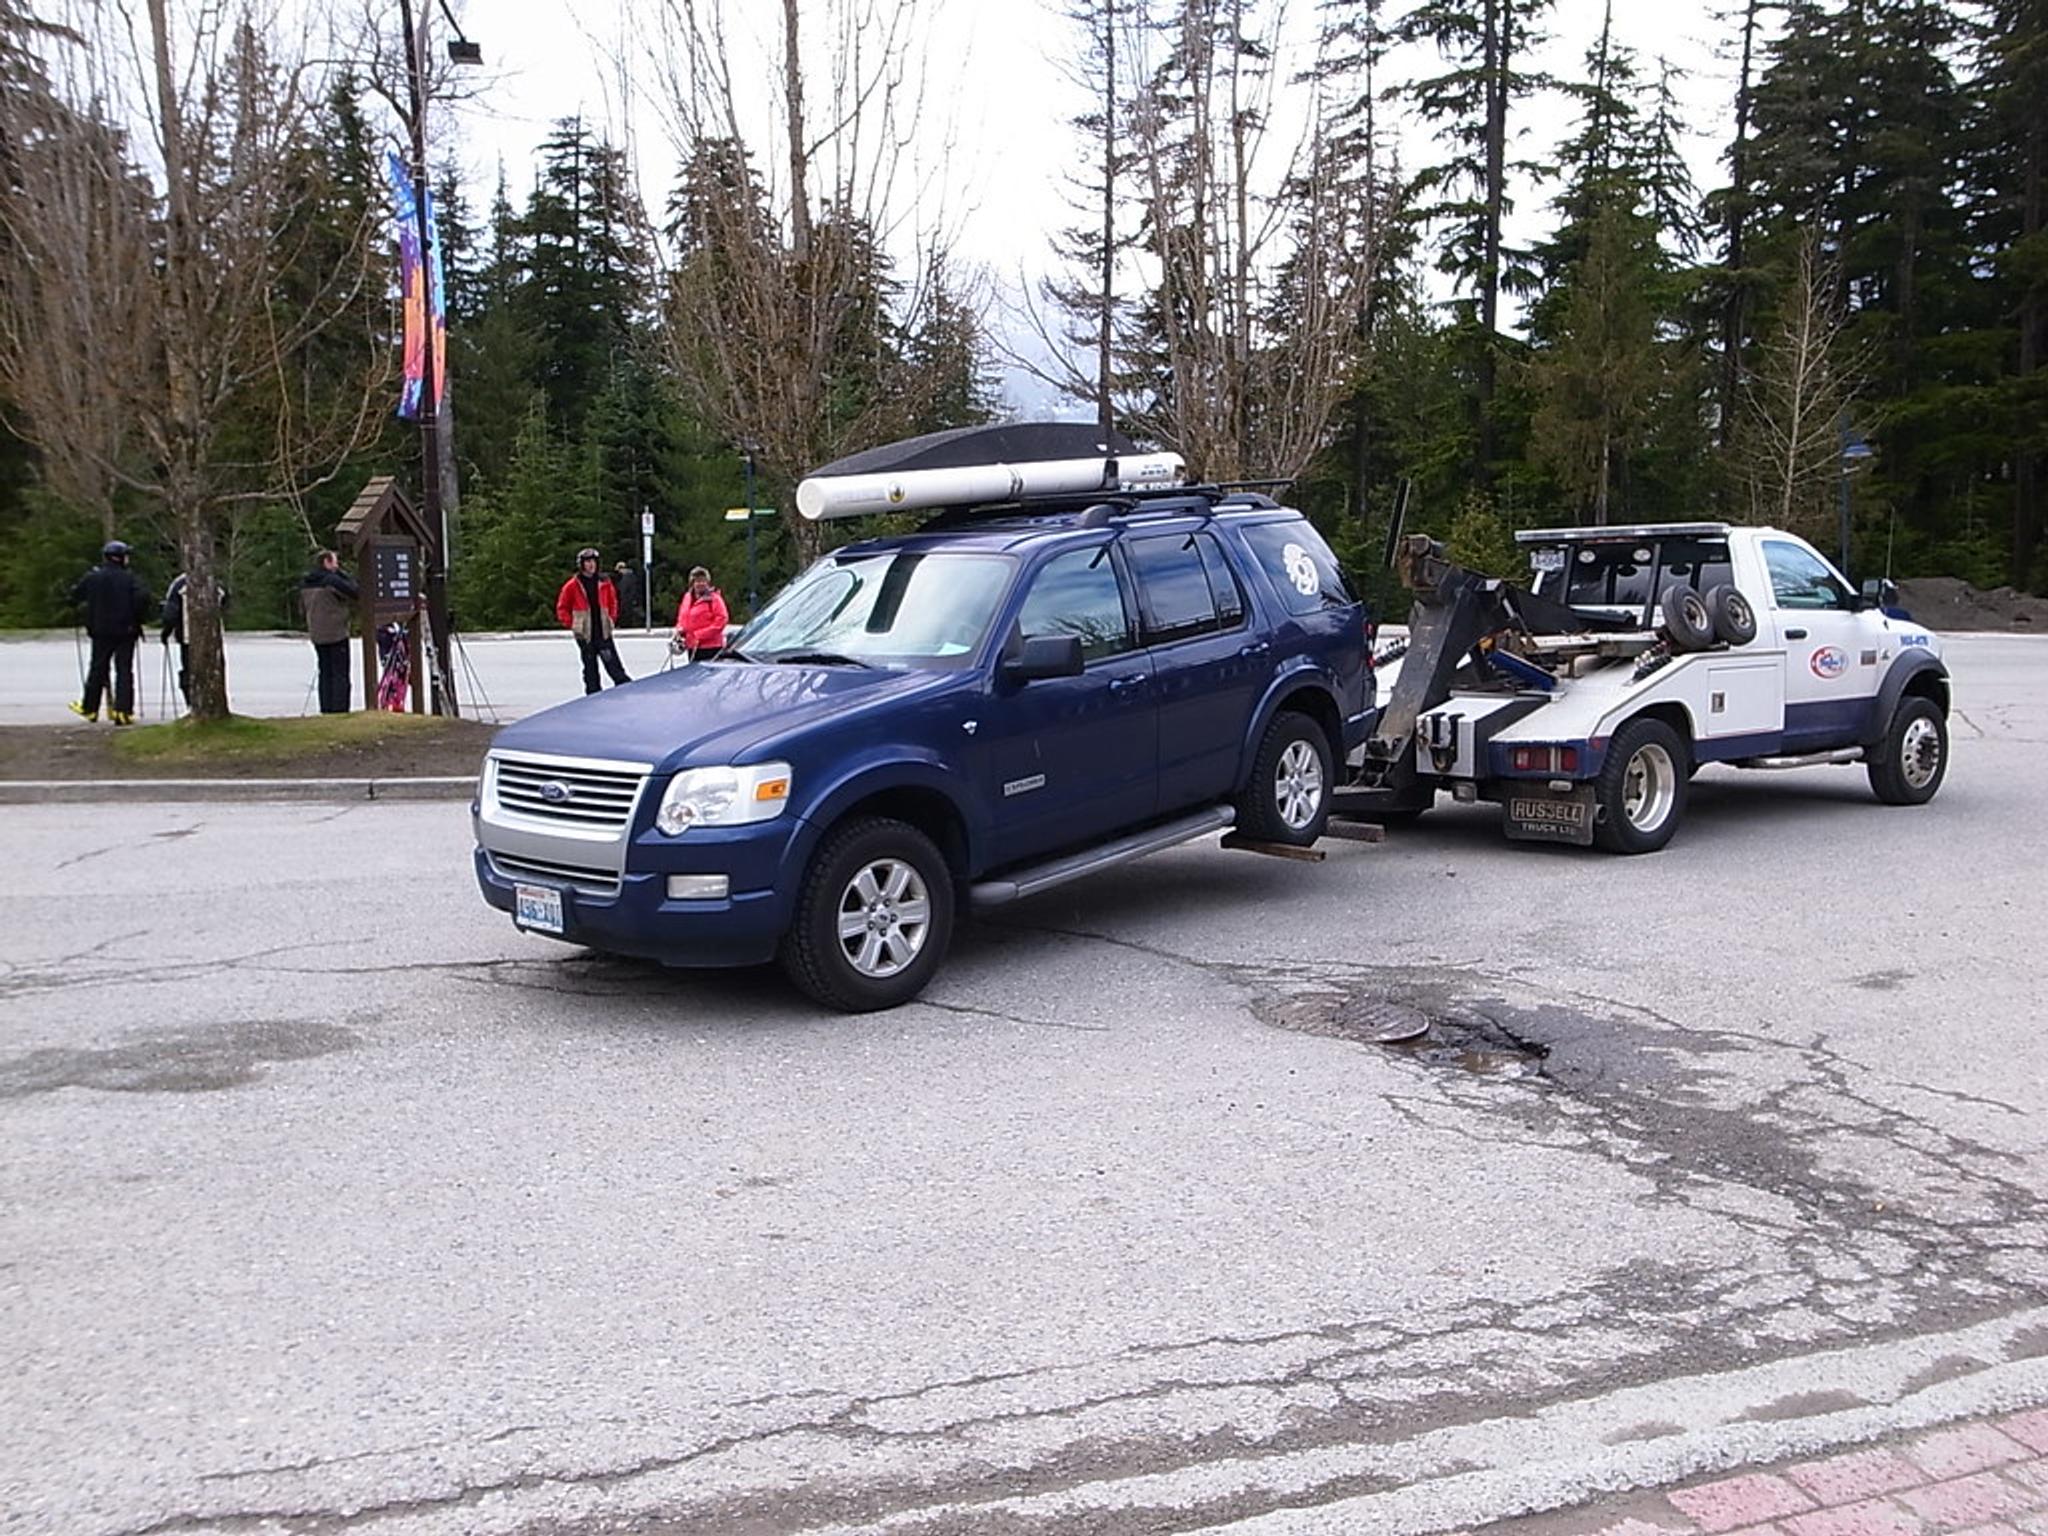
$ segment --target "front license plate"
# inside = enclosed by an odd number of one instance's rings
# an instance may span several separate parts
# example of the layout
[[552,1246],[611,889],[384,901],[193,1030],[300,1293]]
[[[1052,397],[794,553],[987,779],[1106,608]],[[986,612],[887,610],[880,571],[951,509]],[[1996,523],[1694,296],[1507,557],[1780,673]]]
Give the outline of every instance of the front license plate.
[[515,925],[521,928],[558,935],[564,933],[564,917],[561,891],[552,888],[520,884],[515,887]]
[[1508,797],[1505,809],[1505,831],[1511,839],[1590,845],[1593,839],[1594,810],[1592,786],[1588,785],[1564,794],[1513,793]]

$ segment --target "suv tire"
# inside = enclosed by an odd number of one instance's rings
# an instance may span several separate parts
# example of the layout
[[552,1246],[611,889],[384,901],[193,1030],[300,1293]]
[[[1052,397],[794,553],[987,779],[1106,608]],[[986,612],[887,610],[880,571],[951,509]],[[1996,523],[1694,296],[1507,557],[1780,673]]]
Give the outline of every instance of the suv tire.
[[1881,742],[1872,750],[1866,767],[1872,791],[1882,803],[1894,805],[1919,805],[1931,800],[1943,780],[1950,751],[1944,714],[1932,700],[1911,694],[1900,699]]
[[944,958],[954,923],[955,891],[951,871],[935,843],[918,828],[898,820],[872,816],[833,827],[814,851],[798,894],[794,920],[779,949],[780,963],[794,985],[819,1003],[847,1013],[893,1008],[913,1000],[929,982]]
[[1676,730],[1654,717],[1630,720],[1615,732],[1595,787],[1596,817],[1593,842],[1607,851],[1628,854],[1648,853],[1663,848],[1670,840],[1683,815],[1687,798],[1690,754]]
[[1331,749],[1323,730],[1314,719],[1297,711],[1283,709],[1269,724],[1254,759],[1250,779],[1236,801],[1236,831],[1253,841],[1308,847],[1320,838],[1328,822],[1333,774]]

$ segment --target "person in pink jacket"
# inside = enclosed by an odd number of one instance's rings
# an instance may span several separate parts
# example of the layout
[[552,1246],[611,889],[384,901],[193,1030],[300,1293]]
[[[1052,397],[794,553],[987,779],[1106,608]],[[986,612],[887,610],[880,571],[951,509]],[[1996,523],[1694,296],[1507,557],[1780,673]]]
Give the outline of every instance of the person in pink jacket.
[[694,660],[711,660],[723,646],[725,631],[729,622],[728,608],[720,592],[711,582],[710,572],[700,565],[691,570],[689,585],[680,602],[676,618],[675,639],[678,646]]

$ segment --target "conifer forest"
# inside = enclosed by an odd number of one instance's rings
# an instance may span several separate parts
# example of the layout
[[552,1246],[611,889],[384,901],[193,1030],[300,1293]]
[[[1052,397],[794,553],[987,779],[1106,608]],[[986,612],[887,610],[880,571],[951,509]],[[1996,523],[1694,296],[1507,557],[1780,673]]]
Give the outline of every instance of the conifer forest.
[[[1514,527],[1715,518],[1789,526],[1832,552],[1849,476],[1853,579],[1886,570],[2048,590],[2043,531],[2048,424],[2048,0],[1726,0],[1701,14],[1729,89],[1711,122],[1687,121],[1670,62],[1633,53],[1608,25],[1565,39],[1580,60],[1568,76],[1538,71],[1534,46],[1560,25],[1549,0],[1303,0],[1283,19],[1270,0],[1041,0],[1044,38],[1094,106],[1061,120],[1069,227],[1044,232],[1053,268],[1023,291],[961,260],[946,226],[920,227],[898,204],[919,108],[890,62],[923,24],[916,0],[752,0],[786,50],[752,86],[724,66],[726,4],[649,0],[642,88],[660,95],[671,142],[653,158],[598,120],[559,120],[523,162],[477,177],[449,113],[430,155],[447,313],[444,492],[453,507],[452,606],[464,630],[542,625],[576,546],[638,563],[642,511],[656,513],[656,611],[699,561],[742,588],[741,455],[751,457],[759,505],[785,507],[807,468],[898,436],[1003,417],[1006,369],[1074,420],[1108,420],[1216,480],[1283,478],[1350,561],[1374,568],[1392,510],[1506,574]],[[63,591],[117,532],[159,592],[173,570],[213,571],[230,594],[229,626],[291,626],[294,580],[370,475],[419,478],[420,429],[395,417],[402,325],[386,154],[407,144],[408,67],[395,5],[321,16],[302,36],[254,4],[0,2],[0,626],[68,625]],[[847,527],[762,520],[763,595]],[[1703,132],[1720,144],[1716,176],[1698,185],[1680,144]],[[460,72],[438,59],[422,70],[431,92],[460,93]]]

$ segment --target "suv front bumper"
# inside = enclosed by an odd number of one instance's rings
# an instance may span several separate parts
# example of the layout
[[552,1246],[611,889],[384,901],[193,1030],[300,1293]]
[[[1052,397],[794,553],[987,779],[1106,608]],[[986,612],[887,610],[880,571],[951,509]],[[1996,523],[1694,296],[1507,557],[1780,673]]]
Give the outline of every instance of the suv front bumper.
[[[677,839],[650,830],[631,840],[615,893],[499,868],[486,845],[474,849],[474,867],[480,891],[488,904],[509,913],[515,909],[517,885],[540,885],[561,893],[563,932],[521,930],[603,951],[654,959],[673,966],[710,968],[755,965],[772,959],[792,916],[795,891],[811,839],[801,819],[787,817],[746,827],[694,830]],[[726,898],[674,900],[666,895],[669,875],[724,875],[731,891]]]

